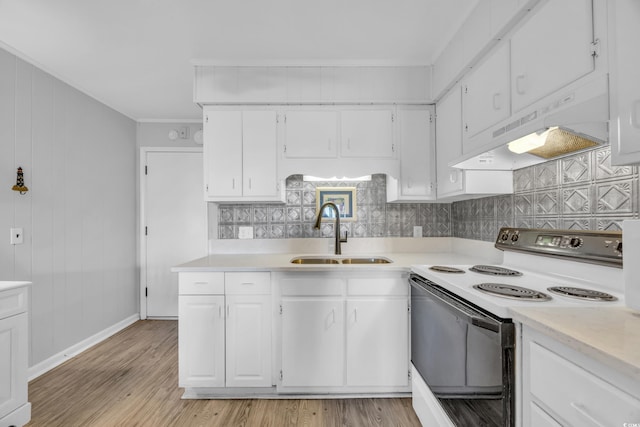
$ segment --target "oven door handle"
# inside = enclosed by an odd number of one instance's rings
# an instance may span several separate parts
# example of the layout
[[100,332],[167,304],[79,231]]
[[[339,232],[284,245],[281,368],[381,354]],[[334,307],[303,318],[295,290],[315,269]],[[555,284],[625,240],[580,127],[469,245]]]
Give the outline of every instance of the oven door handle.
[[496,323],[487,321],[486,319],[476,317],[472,317],[471,320],[471,324],[474,326],[491,331],[497,333],[499,332],[499,327]]
[[468,323],[474,326],[496,333],[500,333],[500,324],[492,319],[487,317],[481,317],[483,314],[466,306],[467,310],[460,308],[459,304],[454,299],[437,289],[435,289],[430,285],[428,281],[419,276],[412,275],[409,280],[411,285],[417,289],[430,295],[441,303],[443,307],[445,307],[457,316],[464,319]]

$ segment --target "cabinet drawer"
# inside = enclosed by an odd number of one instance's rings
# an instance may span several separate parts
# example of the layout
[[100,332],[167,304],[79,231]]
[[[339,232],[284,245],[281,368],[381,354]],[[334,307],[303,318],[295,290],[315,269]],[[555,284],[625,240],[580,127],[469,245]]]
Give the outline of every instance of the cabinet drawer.
[[12,316],[19,313],[26,312],[27,310],[27,288],[22,287],[20,288],[16,288],[0,292],[0,319]]
[[384,295],[393,295],[406,296],[409,292],[409,285],[406,277],[402,277],[390,278],[354,278],[348,279],[347,286],[347,291],[348,295],[371,295],[375,296]]
[[571,362],[536,343],[530,342],[530,350],[531,394],[546,407],[569,425],[623,425],[631,420],[640,420],[640,401],[630,395]]
[[225,293],[229,295],[241,295],[245,294],[258,295],[266,295],[271,293],[270,272],[230,272],[225,274]]
[[283,278],[280,282],[282,296],[330,296],[343,295],[345,281],[341,278],[336,278],[323,276],[309,277],[298,276]]
[[179,273],[179,295],[216,294],[224,295],[224,283],[225,277],[223,272],[196,272],[192,273]]

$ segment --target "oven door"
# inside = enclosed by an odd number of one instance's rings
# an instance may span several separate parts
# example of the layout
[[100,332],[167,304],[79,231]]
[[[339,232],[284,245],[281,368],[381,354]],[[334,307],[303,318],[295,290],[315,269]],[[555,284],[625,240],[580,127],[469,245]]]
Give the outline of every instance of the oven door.
[[508,426],[513,425],[512,415],[513,391],[513,325],[510,321],[493,317],[483,312],[466,301],[448,292],[421,276],[411,275],[411,343],[413,364],[450,417],[458,425],[464,425],[468,421],[482,416],[486,418],[483,425]]

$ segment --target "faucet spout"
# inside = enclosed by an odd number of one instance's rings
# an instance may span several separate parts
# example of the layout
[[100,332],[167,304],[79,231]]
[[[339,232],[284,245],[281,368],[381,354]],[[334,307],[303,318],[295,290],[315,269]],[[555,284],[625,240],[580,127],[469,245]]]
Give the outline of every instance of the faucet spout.
[[330,207],[334,211],[336,220],[334,228],[335,242],[335,254],[340,256],[341,252],[341,243],[347,243],[348,236],[345,231],[345,237],[343,240],[340,236],[340,213],[338,208],[336,204],[332,202],[327,202],[322,205],[317,214],[316,222],[314,228],[319,230],[320,226],[323,212],[326,207]]

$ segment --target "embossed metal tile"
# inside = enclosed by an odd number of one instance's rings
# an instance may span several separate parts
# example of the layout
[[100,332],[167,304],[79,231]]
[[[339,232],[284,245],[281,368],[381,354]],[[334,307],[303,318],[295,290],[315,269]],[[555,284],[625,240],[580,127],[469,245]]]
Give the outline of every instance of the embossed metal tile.
[[537,189],[541,189],[558,186],[559,184],[559,161],[550,161],[534,166],[534,187]]
[[597,208],[596,213],[633,213],[633,202],[632,197],[634,186],[633,180],[626,180],[624,181],[618,181],[601,183],[596,186]]
[[539,219],[537,217],[534,222],[535,226],[535,228],[550,229],[558,229],[558,223],[559,219],[557,218],[543,218]]
[[558,202],[558,191],[543,191],[545,192],[535,193],[534,200],[534,211],[535,215],[556,215],[559,213]]
[[235,223],[247,224],[252,222],[252,210],[250,206],[236,206],[234,209],[234,219]]
[[590,187],[575,187],[573,188],[567,188],[562,190],[563,208],[563,215],[584,214],[589,214],[591,211],[591,204]]
[[529,216],[533,215],[533,204],[534,194],[519,194],[514,197],[515,209],[515,213],[516,217],[523,216]]
[[231,206],[221,206],[219,209],[219,224],[232,224],[234,220],[233,207]]
[[302,209],[298,207],[287,207],[287,223],[292,222],[300,222],[302,218]]
[[627,218],[623,217],[617,218],[599,217],[595,219],[596,225],[596,230],[605,231],[622,231],[622,224],[624,220],[629,219],[633,219],[633,217],[631,216]]
[[562,176],[562,184],[568,184],[590,181],[591,161],[590,151],[565,158],[561,160]]
[[599,149],[594,151],[595,176],[596,180],[603,180],[628,176],[635,173],[635,168],[631,166],[611,166],[611,157],[610,146],[606,146],[605,148]]
[[593,228],[592,222],[590,218],[564,218],[563,216],[562,223],[562,227],[560,228],[571,230],[592,230]]
[[524,191],[533,190],[534,186],[534,167],[528,167],[513,171],[515,172],[513,173],[514,183],[514,191],[519,192]]

